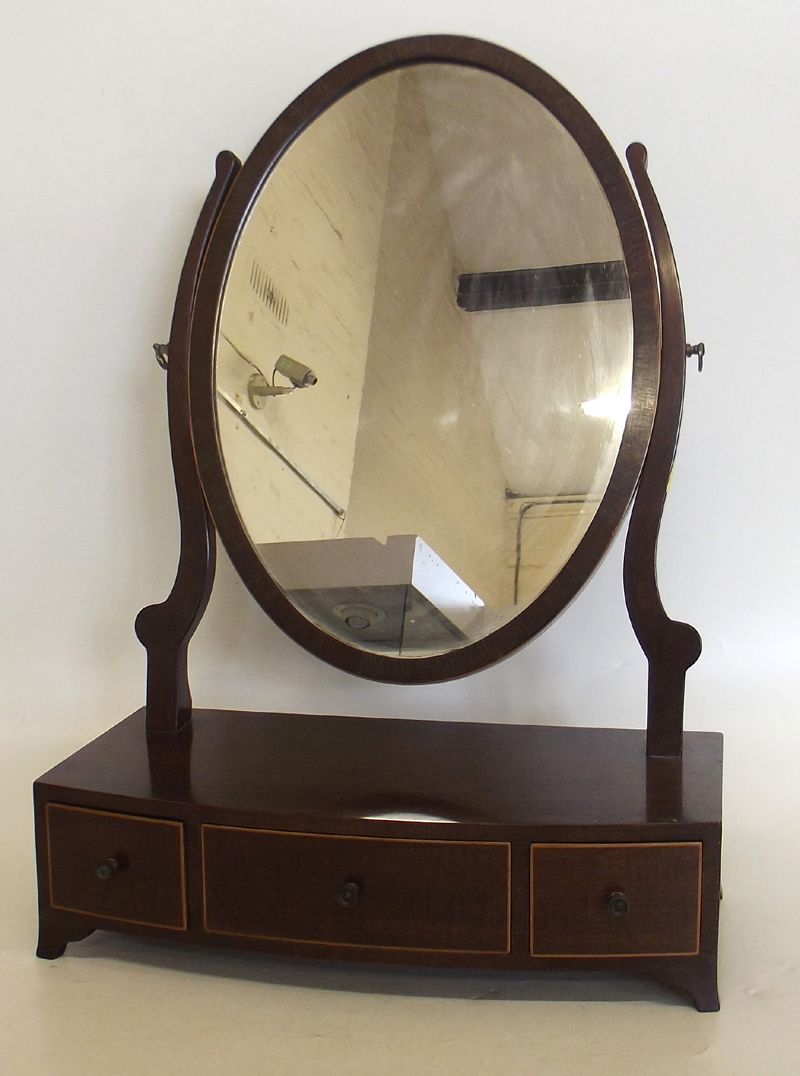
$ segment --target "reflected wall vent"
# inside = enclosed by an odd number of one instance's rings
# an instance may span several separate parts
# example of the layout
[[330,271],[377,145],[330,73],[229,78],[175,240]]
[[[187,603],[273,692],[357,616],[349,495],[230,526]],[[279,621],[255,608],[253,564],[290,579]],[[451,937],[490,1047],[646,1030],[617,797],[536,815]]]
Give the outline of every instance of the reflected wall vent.
[[260,264],[254,259],[251,267],[250,286],[263,304],[279,323],[285,326],[288,322],[289,309],[287,301],[279,291],[270,277]]

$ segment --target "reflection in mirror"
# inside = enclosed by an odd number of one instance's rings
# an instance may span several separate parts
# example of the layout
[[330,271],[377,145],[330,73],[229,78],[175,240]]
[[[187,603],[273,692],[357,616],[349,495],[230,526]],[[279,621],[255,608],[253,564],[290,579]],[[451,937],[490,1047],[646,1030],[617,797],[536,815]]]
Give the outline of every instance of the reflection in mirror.
[[367,650],[403,656],[443,653],[486,636],[532,602],[558,574],[582,539],[610,480],[630,404],[633,336],[627,277],[618,230],[599,181],[572,137],[538,101],[501,77],[457,64],[418,64],[375,77],[338,100],[302,131],[267,178],[240,236],[225,289],[215,354],[219,433],[229,484],[245,529],[272,577],[305,615],[329,633]]

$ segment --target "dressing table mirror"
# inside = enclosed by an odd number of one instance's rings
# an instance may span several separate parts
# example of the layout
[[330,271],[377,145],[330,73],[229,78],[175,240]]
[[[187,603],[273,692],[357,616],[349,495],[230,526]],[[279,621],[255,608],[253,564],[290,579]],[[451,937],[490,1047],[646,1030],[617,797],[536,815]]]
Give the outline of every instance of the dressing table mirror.
[[[683,731],[684,680],[701,649],[697,631],[666,616],[656,584],[655,548],[680,422],[688,347],[673,252],[639,143],[628,148],[629,176],[594,121],[566,90],[527,60],[485,42],[440,35],[392,42],[350,58],[312,85],[271,126],[245,164],[223,151],[183,266],[168,345],[155,347],[167,374],[170,433],[181,529],[181,552],[174,589],[164,603],[142,609],[135,629],[148,654],[147,705],[35,782],[40,907],[39,956],[52,959],[97,928],[166,940],[325,959],[486,970],[611,972],[648,976],[690,995],[699,1010],[716,1010],[722,759],[720,735]],[[479,672],[532,640],[578,594],[608,549],[633,499],[623,570],[627,607],[649,665],[647,728],[639,730],[507,724],[500,710],[470,723],[193,709],[186,650],[211,594],[217,533],[254,600],[300,645],[343,671],[385,682],[421,685]]]

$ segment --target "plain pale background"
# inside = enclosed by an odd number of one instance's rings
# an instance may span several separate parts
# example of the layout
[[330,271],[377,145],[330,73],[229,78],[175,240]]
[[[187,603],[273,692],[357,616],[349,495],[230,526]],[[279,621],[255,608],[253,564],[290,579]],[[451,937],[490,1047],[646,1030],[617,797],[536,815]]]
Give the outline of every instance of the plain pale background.
[[[618,0],[405,1],[147,0],[7,3],[0,25],[3,352],[2,599],[0,616],[3,839],[0,939],[0,1073],[222,1073],[648,1073],[794,1074],[800,1061],[796,1016],[800,992],[797,668],[799,590],[796,487],[800,366],[797,355],[800,8],[783,0],[672,0],[660,4]],[[35,960],[35,898],[29,789],[33,778],[144,702],[145,656],[132,631],[138,608],[167,596],[179,548],[162,376],[150,345],[167,339],[179,268],[220,148],[245,157],[270,122],[305,86],[348,55],[383,40],[431,31],[483,37],[521,52],[564,83],[592,113],[621,155],[629,141],[643,140],[679,260],[689,340],[707,344],[705,373],[689,371],[682,438],[660,543],[658,576],[668,612],[699,627],[705,652],[687,678],[687,727],[726,733],[726,835],[721,956],[722,1014],[702,1016],[657,987],[378,972],[167,949],[97,934],[53,964]],[[222,556],[212,603],[190,649],[193,692],[198,705],[436,718],[636,726],[644,721],[646,667],[624,613],[619,542],[581,597],[541,639],[492,670],[453,684],[411,689],[360,682],[300,651],[263,617]]]

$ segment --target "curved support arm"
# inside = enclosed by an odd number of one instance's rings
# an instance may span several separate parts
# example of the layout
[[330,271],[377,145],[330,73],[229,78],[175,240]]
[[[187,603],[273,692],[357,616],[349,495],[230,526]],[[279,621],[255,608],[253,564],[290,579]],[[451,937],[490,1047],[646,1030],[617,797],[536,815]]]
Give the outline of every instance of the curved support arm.
[[191,720],[191,697],[188,680],[188,643],[208,604],[215,572],[216,550],[215,532],[208,512],[196,465],[190,425],[188,364],[191,325],[197,285],[208,242],[217,217],[242,163],[226,150],[217,156],[215,179],[200,213],[181,273],[171,326],[167,372],[167,389],[170,439],[180,521],[181,549],[176,577],[171,593],[164,602],[143,608],[136,618],[135,631],[148,653],[147,692],[147,732],[177,732]]
[[657,585],[656,554],[658,535],[679,434],[684,394],[686,347],[683,306],[674,253],[664,219],[646,170],[648,156],[644,146],[636,142],[627,149],[627,157],[650,232],[659,280],[662,321],[661,370],[654,426],[631,517],[625,549],[624,580],[626,603],[634,631],[649,661],[647,754],[653,756],[679,756],[682,751],[683,714],[686,670],[697,661],[701,651],[701,638],[693,626],[670,619],[663,607]]

